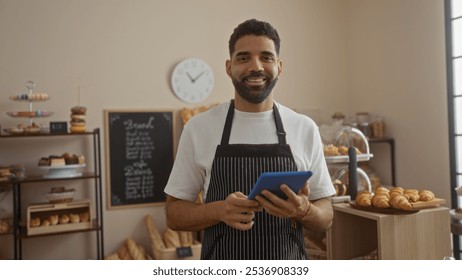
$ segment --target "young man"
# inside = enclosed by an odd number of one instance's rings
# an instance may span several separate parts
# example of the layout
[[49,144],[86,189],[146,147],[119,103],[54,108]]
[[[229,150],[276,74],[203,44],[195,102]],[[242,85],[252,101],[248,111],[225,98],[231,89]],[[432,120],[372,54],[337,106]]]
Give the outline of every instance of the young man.
[[[235,88],[234,100],[218,105],[188,121],[182,133],[174,166],[165,191],[168,195],[166,209],[168,226],[175,230],[204,231],[201,259],[306,259],[302,227],[325,232],[330,226],[334,215],[329,197],[335,194],[325,161],[318,128],[312,120],[274,101],[272,91],[282,71],[282,62],[279,58],[280,39],[276,30],[268,23],[253,19],[241,23],[234,31],[229,40],[230,59],[226,61],[226,71]],[[280,187],[289,199],[284,200],[266,190],[253,201],[246,198],[261,172],[311,170],[313,175],[299,193],[294,193],[285,184]],[[205,203],[196,203],[197,195],[202,191]]]

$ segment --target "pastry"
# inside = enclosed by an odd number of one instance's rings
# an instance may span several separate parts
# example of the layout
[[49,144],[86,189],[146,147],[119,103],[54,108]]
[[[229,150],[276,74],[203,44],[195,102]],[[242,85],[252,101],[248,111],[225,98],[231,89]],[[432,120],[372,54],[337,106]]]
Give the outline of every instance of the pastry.
[[51,158],[50,161],[50,166],[65,166],[66,164],[65,159],[61,157],[57,157],[55,158]]
[[370,207],[372,204],[372,194],[368,191],[361,191],[363,192],[359,192],[356,197],[356,204],[360,206]]
[[47,219],[46,219],[42,221],[41,225],[42,227],[49,226],[50,225],[50,221]]
[[371,200],[373,206],[379,208],[390,208],[389,198],[387,195],[383,194],[377,194],[373,196]]
[[348,147],[344,146],[340,146],[339,148],[338,146],[338,151],[340,154],[341,155],[348,155]]
[[405,189],[404,192],[404,194],[410,202],[415,202],[419,201],[420,197],[419,198],[419,193],[417,189]]
[[86,107],[82,106],[76,106],[71,108],[71,112],[74,114],[85,114],[86,112]]
[[325,157],[326,156],[340,156],[340,154],[338,150],[338,147],[332,144],[327,144],[329,145],[325,145],[323,149]]
[[82,133],[86,131],[86,107],[82,106],[76,106],[71,108],[70,132],[73,133]]
[[401,195],[397,194],[390,197],[390,205],[392,208],[404,210],[412,210],[412,206],[411,204],[406,197],[402,194]]
[[422,201],[430,201],[434,199],[435,197],[434,193],[428,190],[422,190],[420,191],[419,192],[419,200]]
[[333,185],[335,189],[336,193],[336,196],[344,196],[346,194],[347,190],[347,189],[346,185],[342,183],[339,179],[337,179],[333,181]]

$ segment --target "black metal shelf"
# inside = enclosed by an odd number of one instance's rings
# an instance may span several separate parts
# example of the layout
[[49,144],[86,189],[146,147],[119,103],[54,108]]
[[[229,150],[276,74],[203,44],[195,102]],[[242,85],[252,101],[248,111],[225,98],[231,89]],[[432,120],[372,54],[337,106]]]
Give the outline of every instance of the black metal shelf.
[[[43,175],[30,175],[21,179],[15,179],[0,183],[0,188],[9,188],[13,190],[13,232],[9,234],[14,236],[14,259],[22,259],[22,251],[23,247],[22,240],[26,239],[35,238],[46,236],[61,235],[86,232],[96,232],[97,246],[96,251],[98,259],[103,259],[104,246],[103,233],[102,196],[101,169],[101,152],[100,148],[101,144],[99,127],[91,131],[80,133],[62,133],[56,134],[48,133],[16,135],[9,135],[1,134],[0,137],[4,139],[11,138],[23,138],[26,140],[32,140],[38,137],[82,137],[91,136],[93,141],[93,158],[94,166],[92,171],[86,171],[80,176],[61,178],[44,178]],[[95,216],[92,222],[91,228],[54,232],[32,235],[27,235],[27,228],[20,222],[21,216],[21,194],[23,186],[33,183],[78,180],[85,180],[88,179],[94,180],[94,199],[92,199],[95,209]]]

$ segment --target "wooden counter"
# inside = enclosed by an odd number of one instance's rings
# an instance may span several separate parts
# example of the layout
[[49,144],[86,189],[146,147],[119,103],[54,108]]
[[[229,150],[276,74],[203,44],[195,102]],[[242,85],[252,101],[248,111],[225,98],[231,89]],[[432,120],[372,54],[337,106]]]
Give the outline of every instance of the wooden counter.
[[333,204],[334,212],[334,220],[332,228],[327,234],[328,250],[328,258],[335,259],[352,259],[367,255],[376,250],[378,255],[378,259],[401,260],[409,259],[418,260],[430,259],[435,260],[441,260],[446,256],[452,256],[451,243],[451,233],[449,208],[441,207],[423,209],[416,213],[403,215],[394,215],[371,212],[355,209],[346,203]]

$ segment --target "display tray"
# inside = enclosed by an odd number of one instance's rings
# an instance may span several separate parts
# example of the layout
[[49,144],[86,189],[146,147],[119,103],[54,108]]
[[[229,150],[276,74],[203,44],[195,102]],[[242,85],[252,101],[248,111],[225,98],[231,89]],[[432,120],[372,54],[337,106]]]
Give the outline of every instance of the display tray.
[[14,101],[25,102],[41,102],[48,101],[50,98],[47,96],[40,97],[40,96],[33,95],[31,98],[21,98],[21,96],[10,96],[9,98]]
[[50,117],[53,113],[48,111],[42,110],[38,110],[34,111],[17,111],[7,112],[6,114],[11,117],[28,118]]
[[368,206],[363,206],[357,205],[355,201],[350,201],[349,204],[352,207],[356,209],[372,212],[387,214],[392,214],[396,215],[403,214],[412,214],[416,213],[420,211],[419,209],[405,210],[390,208],[379,208],[371,206],[367,207]]
[[[343,155],[345,156],[325,156],[326,162],[329,163],[344,163],[349,161],[349,156],[347,155]],[[357,161],[360,162],[365,161],[369,161],[373,156],[373,154],[358,154],[357,157]]]
[[373,212],[379,213],[390,214],[412,214],[418,212],[422,209],[431,208],[437,207],[446,202],[445,199],[437,198],[436,198],[431,201],[420,201],[411,203],[411,204],[413,208],[412,210],[406,210],[390,208],[379,208],[371,206],[369,207],[357,205],[355,201],[350,201],[349,204],[352,207],[356,209]]
[[43,175],[44,178],[69,178],[82,176],[82,172],[78,170],[86,166],[85,164],[76,164],[74,165],[52,166],[40,166],[38,167],[49,172]]
[[9,128],[11,129],[3,129],[4,132],[8,134],[15,135],[36,135],[41,133],[40,130],[41,129],[35,130],[31,130],[27,129],[21,130],[13,129]]

